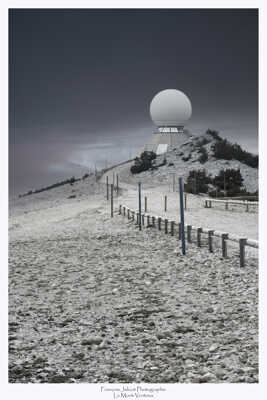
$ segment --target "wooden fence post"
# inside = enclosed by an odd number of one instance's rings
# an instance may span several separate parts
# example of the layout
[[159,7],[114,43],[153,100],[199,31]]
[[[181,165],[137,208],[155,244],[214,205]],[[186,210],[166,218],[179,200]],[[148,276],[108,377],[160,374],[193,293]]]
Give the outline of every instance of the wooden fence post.
[[122,205],[119,205],[119,214],[121,214]]
[[145,212],[147,212],[147,197],[145,195]]
[[202,228],[197,228],[197,246],[200,247],[201,247],[201,238]]
[[168,232],[168,219],[165,219],[165,234],[169,233]]
[[192,226],[191,225],[187,225],[187,239],[188,243],[191,243],[192,240],[191,237]]
[[222,239],[222,255],[225,259],[227,256],[227,244],[226,240],[228,239],[228,234],[224,233],[226,234],[223,233],[221,237]]
[[171,221],[171,236],[174,236],[174,221]]
[[164,210],[166,213],[167,209],[167,197],[165,194],[164,203]]
[[247,240],[246,238],[240,238],[239,241],[240,257],[240,267],[244,267],[245,265],[245,247]]
[[117,197],[119,193],[119,178],[117,173],[116,176],[116,187]]
[[185,192],[184,197],[184,209],[187,210],[187,195]]
[[158,230],[161,230],[161,217],[158,217]]
[[209,230],[208,233],[208,242],[209,252],[213,252],[213,244],[212,239],[214,232],[214,230]]
[[128,207],[127,212],[128,221],[130,218],[130,211]]
[[151,225],[150,224],[150,217],[151,216],[147,215],[147,226]]
[[152,225],[155,226],[155,218],[156,217],[152,216]]

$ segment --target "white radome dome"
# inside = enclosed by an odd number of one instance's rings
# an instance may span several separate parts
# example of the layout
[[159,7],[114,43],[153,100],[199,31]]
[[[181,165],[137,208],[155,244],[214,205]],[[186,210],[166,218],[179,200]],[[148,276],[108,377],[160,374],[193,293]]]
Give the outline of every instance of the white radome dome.
[[187,120],[191,117],[192,112],[192,108],[191,103],[188,97],[182,92],[178,90],[174,89],[167,89],[162,91],[155,95],[151,102],[150,107],[150,112],[151,118],[155,125],[159,127],[170,126],[183,126]]

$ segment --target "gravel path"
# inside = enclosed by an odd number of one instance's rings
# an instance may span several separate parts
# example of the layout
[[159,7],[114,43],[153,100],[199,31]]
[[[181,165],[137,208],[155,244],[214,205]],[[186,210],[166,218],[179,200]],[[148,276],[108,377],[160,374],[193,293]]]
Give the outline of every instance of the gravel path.
[[37,197],[33,212],[29,201],[26,215],[23,211],[26,201],[12,211],[10,220],[9,273],[9,382],[144,382],[148,383],[217,382],[243,382],[252,383],[258,381],[257,258],[248,258],[245,269],[240,269],[237,256],[223,260],[217,251],[212,255],[204,248],[198,249],[191,244],[186,257],[182,256],[176,239],[151,228],[139,232],[134,224],[117,215],[111,220],[103,196],[84,197],[82,194],[75,199],[57,203],[58,199],[42,201]]

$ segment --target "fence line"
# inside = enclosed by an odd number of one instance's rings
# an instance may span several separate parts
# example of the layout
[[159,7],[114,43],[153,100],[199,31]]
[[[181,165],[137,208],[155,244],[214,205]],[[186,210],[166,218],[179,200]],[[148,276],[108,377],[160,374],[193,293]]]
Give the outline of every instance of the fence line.
[[[123,187],[122,189],[119,185],[119,180],[117,175],[116,180],[116,184],[110,183],[109,182],[109,178],[110,177],[106,176],[106,182],[101,184],[105,187],[105,192],[106,192],[105,196],[106,200],[109,200],[110,198],[111,188],[113,185],[113,189],[115,193],[116,191],[116,196],[119,197],[119,195],[123,193]],[[114,179],[115,181],[115,178]]]
[[249,206],[257,206],[258,208],[258,202],[243,200],[244,201],[236,200],[231,200],[215,199],[205,198],[204,201],[204,207],[207,208],[212,208],[212,203],[220,203],[225,204],[225,209],[228,210],[228,206],[229,204],[236,205],[241,205],[246,207],[246,212],[249,212]]
[[[240,237],[233,234],[227,234],[229,233],[193,226],[194,225],[185,224],[186,235],[188,243],[192,243],[192,231],[196,231],[197,243],[197,247],[202,247],[203,244],[201,240],[202,238],[202,234],[208,234],[208,246],[209,252],[213,252],[213,238],[217,237],[221,239],[221,245],[222,255],[225,259],[227,256],[227,241],[230,241],[239,243],[239,251],[240,267],[245,267],[245,247],[259,248],[257,240]],[[161,231],[161,222],[164,221],[164,230],[165,234],[170,233],[172,237],[177,232],[179,240],[181,240],[181,223],[178,223],[173,220],[169,220],[160,216],[150,215],[151,214],[142,213],[142,224],[144,225],[146,218],[147,226],[159,227],[157,228]],[[120,204],[119,207],[119,215],[127,216],[128,220],[136,221],[138,224],[138,210],[133,210],[124,205]],[[170,229],[168,228],[170,223]]]

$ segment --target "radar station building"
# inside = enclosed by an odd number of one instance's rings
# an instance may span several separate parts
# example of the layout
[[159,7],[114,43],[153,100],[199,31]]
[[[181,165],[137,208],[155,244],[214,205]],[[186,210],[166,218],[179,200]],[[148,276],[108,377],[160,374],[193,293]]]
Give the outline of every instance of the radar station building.
[[184,143],[188,141],[191,135],[186,129],[184,129],[186,122],[190,119],[192,112],[192,107],[189,98],[181,91],[174,89],[167,89],[158,93],[152,100],[150,106],[150,115],[153,122],[157,127],[149,141],[143,148],[141,152],[146,151],[152,151],[159,155],[179,147]]

